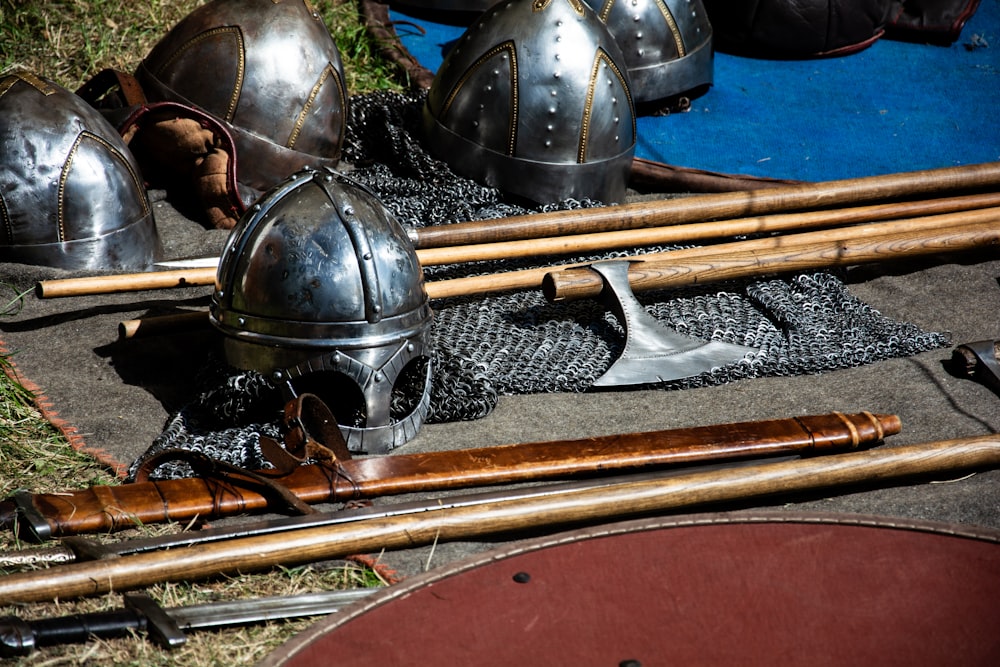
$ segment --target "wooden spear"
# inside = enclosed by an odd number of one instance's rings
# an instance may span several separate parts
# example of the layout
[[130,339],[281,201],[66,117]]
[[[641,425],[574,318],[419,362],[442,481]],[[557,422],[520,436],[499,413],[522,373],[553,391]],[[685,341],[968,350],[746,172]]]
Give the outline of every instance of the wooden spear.
[[532,496],[456,508],[429,506],[426,512],[328,527],[310,528],[88,562],[75,563],[0,577],[0,604],[61,599],[126,590],[172,581],[190,581],[220,575],[255,572],[278,566],[290,567],[353,554],[410,548],[440,542],[516,534],[524,530],[553,529],[733,502],[865,484],[884,486],[929,475],[998,467],[1000,463],[1000,436],[994,434],[976,437],[744,467],[653,479]]
[[[579,254],[662,244],[681,244],[742,235],[765,234],[846,225],[857,225],[916,216],[925,216],[1000,206],[1000,192],[921,201],[890,203],[848,208],[734,219],[630,230],[608,231],[559,237],[508,241],[466,246],[450,246],[416,250],[417,258],[423,266],[565,254]],[[215,282],[217,267],[207,267],[41,281],[35,286],[38,298],[52,298],[211,285]]]
[[[649,255],[629,265],[629,283],[634,292],[708,283],[734,279],[896,260],[934,254],[955,252],[1000,245],[1000,208],[977,211],[976,215],[932,216],[926,219],[888,223],[864,228],[873,233],[851,234],[851,229],[793,235],[789,237],[720,245],[695,252],[684,250]],[[590,269],[579,267],[551,272],[543,278],[542,290],[548,301],[555,302],[598,296],[604,287],[603,277]],[[935,225],[935,218],[948,218],[948,222]]]
[[414,244],[418,249],[454,245],[468,245],[529,238],[557,237],[575,234],[670,225],[693,222],[758,216],[782,212],[816,210],[841,206],[939,196],[944,193],[973,192],[1000,189],[1000,162],[811,183],[804,183],[757,190],[703,195],[568,211],[559,211],[427,227],[420,230]]
[[[966,251],[998,244],[1000,236],[1000,207],[964,212],[742,241],[626,257],[623,261],[635,262],[629,271],[630,284],[635,292],[794,271],[818,269],[894,260],[938,253]],[[541,289],[546,298],[553,302],[599,296],[604,282],[597,273],[587,268],[592,262],[577,262],[567,264],[434,281],[424,284],[429,298],[435,299],[521,290]],[[180,330],[208,324],[207,310],[167,316],[162,323],[156,318],[122,321],[119,326],[120,337],[125,338],[168,330]]]
[[[748,240],[656,253],[643,254],[622,258],[629,261],[641,262],[656,261],[670,262],[691,261],[735,253],[771,250],[779,257],[782,249],[790,251],[798,246],[816,242],[841,243],[851,239],[861,239],[900,233],[908,235],[917,245],[924,235],[931,236],[940,232],[977,223],[996,226],[999,207],[979,210],[909,219],[767,238]],[[434,281],[426,284],[427,294],[433,299],[516,290],[545,289],[546,276],[552,272],[560,276],[563,270],[579,268],[590,274],[595,273],[584,268],[593,262],[576,262],[561,265]],[[975,235],[963,243],[953,239],[953,246],[939,251],[967,250],[990,240]],[[883,261],[901,257],[884,248],[876,261]],[[763,275],[776,271],[775,266],[771,266],[757,274],[748,275]],[[588,283],[587,295],[594,296],[593,283]],[[688,285],[698,282],[691,273]],[[568,275],[580,278],[579,272]]]

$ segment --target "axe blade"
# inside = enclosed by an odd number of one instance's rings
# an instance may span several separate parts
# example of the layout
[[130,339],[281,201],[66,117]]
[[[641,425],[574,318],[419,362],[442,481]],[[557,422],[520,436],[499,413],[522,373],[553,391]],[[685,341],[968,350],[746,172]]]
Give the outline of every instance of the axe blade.
[[628,261],[614,260],[592,264],[591,268],[600,274],[605,282],[602,299],[615,315],[625,330],[626,340],[622,353],[606,372],[593,383],[595,387],[627,386],[660,382],[691,377],[742,360],[747,354],[757,352],[756,348],[717,341],[706,341],[674,332],[650,315],[634,296],[628,278]]

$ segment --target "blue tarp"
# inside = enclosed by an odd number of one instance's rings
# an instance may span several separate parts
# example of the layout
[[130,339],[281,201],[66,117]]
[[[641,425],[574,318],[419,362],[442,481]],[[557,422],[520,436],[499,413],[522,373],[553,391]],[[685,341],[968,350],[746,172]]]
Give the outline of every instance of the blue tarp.
[[[636,156],[674,165],[719,172],[816,181],[979,163],[1000,161],[1000,0],[983,0],[958,40],[948,47],[880,40],[862,52],[837,58],[793,61],[766,60],[716,53],[713,88],[693,101],[689,112],[637,119]],[[464,32],[464,27],[429,21],[393,8],[390,16],[405,47],[425,67],[435,72],[453,42]],[[424,33],[406,25],[407,21],[423,28]]]

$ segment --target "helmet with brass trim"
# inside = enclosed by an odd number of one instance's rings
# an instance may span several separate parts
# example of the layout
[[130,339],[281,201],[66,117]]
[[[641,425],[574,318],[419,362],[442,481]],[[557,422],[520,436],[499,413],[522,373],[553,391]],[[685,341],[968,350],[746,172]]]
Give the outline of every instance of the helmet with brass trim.
[[240,182],[262,192],[303,167],[335,167],[340,157],[346,125],[348,97],[340,53],[321,16],[302,0],[213,0],[191,12],[154,46],[135,73],[149,101],[170,101],[198,107],[222,121],[234,139],[237,152],[237,176]]
[[374,195],[345,176],[329,170],[303,170],[266,192],[245,214],[231,234],[220,263],[218,282],[210,310],[211,321],[224,335],[224,352],[230,365],[269,374],[293,394],[312,393],[323,399],[334,413],[351,450],[382,454],[412,438],[422,423],[429,406],[430,376],[429,338],[432,315],[423,283],[423,273],[411,241],[403,228]]
[[461,175],[537,203],[549,203],[571,198],[588,198],[610,203],[623,200],[635,145],[635,111],[621,51],[605,25],[582,0],[503,0],[486,11],[467,29],[443,61],[430,88],[424,111],[427,148]]
[[633,96],[638,104],[663,100],[694,91],[710,85],[713,81],[714,59],[711,24],[701,0],[585,0],[606,24],[621,48],[629,74]]
[[161,248],[152,212],[139,168],[120,135],[103,116],[80,97],[49,80],[25,71],[0,77],[0,261],[75,270],[133,270],[147,268],[159,259]]

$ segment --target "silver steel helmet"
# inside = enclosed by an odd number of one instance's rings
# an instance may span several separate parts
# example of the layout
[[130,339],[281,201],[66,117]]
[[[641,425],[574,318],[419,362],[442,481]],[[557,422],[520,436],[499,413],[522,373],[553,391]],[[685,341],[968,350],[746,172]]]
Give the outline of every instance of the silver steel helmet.
[[0,77],[0,261],[75,270],[122,270],[147,268],[160,258],[160,242],[140,171],[121,137],[103,116],[78,96],[47,79],[22,71]]
[[223,121],[236,142],[238,181],[263,192],[301,168],[335,167],[340,157],[346,124],[348,98],[340,54],[321,16],[301,0],[214,0],[192,11],[156,44],[135,73],[149,102],[170,101],[198,107]]
[[482,12],[500,0],[393,0],[392,4],[413,7],[420,9],[434,11],[444,11],[470,13]]
[[606,24],[621,48],[630,77],[632,94],[638,104],[671,98],[710,85],[713,81],[714,59],[711,24],[701,0],[585,0]]
[[351,450],[380,454],[411,439],[422,423],[430,403],[430,328],[432,316],[415,250],[404,229],[374,195],[340,174],[327,170],[297,173],[260,197],[234,229],[221,258],[216,289],[210,309],[211,322],[224,334],[224,352],[229,365],[271,375],[294,395],[307,392],[318,395],[332,409]]
[[621,52],[606,26],[582,0],[504,0],[487,10],[460,38],[444,60],[430,88],[424,110],[425,140],[430,151],[449,165],[456,173],[541,204],[572,198],[590,198],[608,203],[623,201],[635,146],[635,111]]

